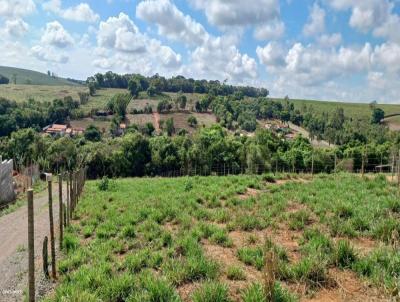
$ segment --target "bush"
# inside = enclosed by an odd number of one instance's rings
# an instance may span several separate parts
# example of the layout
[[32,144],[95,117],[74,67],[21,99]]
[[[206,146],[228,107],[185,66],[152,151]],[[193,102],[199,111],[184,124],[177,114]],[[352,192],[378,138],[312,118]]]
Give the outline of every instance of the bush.
[[103,177],[98,184],[98,189],[101,191],[108,191],[109,189],[109,180],[107,176],[103,176]]

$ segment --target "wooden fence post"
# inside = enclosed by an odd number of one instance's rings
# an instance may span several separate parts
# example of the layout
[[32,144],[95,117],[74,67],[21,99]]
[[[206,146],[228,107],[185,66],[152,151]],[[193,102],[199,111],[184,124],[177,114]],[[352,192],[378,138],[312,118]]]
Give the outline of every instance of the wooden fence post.
[[29,189],[27,192],[28,202],[28,302],[35,302],[35,276],[34,253],[34,218],[33,195],[33,190]]
[[43,242],[42,251],[42,256],[43,268],[43,272],[46,278],[48,279],[49,277],[48,260],[48,238],[46,235]]
[[49,203],[48,204],[49,208],[49,212],[50,232],[51,254],[52,260],[51,258],[52,270],[52,275],[53,279],[56,279],[56,273],[55,244],[54,227],[53,214],[53,210],[52,189],[52,181],[51,176],[48,176],[48,199]]
[[314,154],[312,151],[312,159],[311,172],[312,178],[314,174]]
[[66,212],[66,226],[69,226],[70,222],[70,189],[70,184],[69,175],[67,172],[66,177],[67,184],[66,182],[67,191]]
[[63,206],[62,185],[62,176],[60,173],[58,177],[59,179],[59,228],[60,234],[59,243],[60,249],[62,248],[63,238],[63,220],[64,215],[63,214],[64,210]]
[[73,187],[73,180],[72,171],[69,175],[69,184],[70,188],[69,193],[69,204],[70,202],[69,211],[69,219],[72,219],[73,205],[73,201],[74,199],[73,194],[74,196]]

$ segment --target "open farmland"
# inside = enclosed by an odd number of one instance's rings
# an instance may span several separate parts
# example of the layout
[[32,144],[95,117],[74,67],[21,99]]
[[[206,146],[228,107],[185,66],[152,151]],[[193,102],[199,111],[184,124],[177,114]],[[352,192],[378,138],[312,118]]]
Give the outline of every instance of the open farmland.
[[[251,301],[267,301],[265,295],[273,292],[274,301],[385,301],[399,292],[400,252],[395,247],[398,243],[400,203],[397,196],[397,187],[388,183],[385,176],[363,178],[348,174],[299,178],[287,175],[273,176],[239,176],[217,177],[123,179],[112,181],[100,191],[100,181],[88,182],[71,226],[65,234],[63,259],[59,261],[60,283],[47,301],[190,301],[196,302]],[[277,279],[267,277],[274,273]]]
[[[61,99],[70,95],[75,100],[79,100],[78,92],[87,92],[88,88],[84,86],[63,86],[41,85],[16,85],[10,84],[8,85],[0,85],[0,97],[1,97],[21,103],[26,101],[31,98],[39,102],[51,101],[55,99]],[[127,89],[119,89],[110,88],[106,89],[101,89],[97,90],[95,96],[89,98],[89,102],[81,107],[86,112],[90,112],[91,109],[104,109],[109,99],[117,93],[127,93]]]
[[[315,100],[310,100],[290,99],[290,102],[293,102],[295,108],[301,110],[305,106],[309,107],[309,105],[313,107],[314,112],[322,114],[324,112],[331,113],[338,108],[343,108],[345,116],[349,118],[356,119],[364,119],[369,120],[371,117],[371,109],[369,104],[357,103],[321,101]],[[384,110],[386,115],[391,114],[400,113],[400,105],[390,104],[378,104],[375,106]],[[278,100],[284,101],[281,99],[273,99]]]

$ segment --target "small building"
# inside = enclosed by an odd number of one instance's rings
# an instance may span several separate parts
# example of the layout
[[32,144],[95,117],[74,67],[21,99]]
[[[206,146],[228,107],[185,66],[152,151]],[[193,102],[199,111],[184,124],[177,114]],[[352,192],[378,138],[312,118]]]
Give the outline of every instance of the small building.
[[68,127],[66,126],[68,125],[57,124],[53,124],[43,128],[43,130],[44,132],[50,135],[61,135],[61,136],[65,134]]

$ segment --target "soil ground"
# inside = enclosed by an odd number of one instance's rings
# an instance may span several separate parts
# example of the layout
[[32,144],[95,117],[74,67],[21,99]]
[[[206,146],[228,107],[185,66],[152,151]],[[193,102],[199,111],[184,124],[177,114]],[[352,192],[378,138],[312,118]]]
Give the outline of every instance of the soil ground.
[[[27,248],[28,218],[27,207],[26,205],[13,212],[0,218],[0,276],[0,301],[4,302],[19,301],[23,301],[24,292],[27,288],[28,249]],[[49,216],[47,190],[34,197],[35,254],[36,280],[36,297],[43,297],[47,291],[52,288],[51,282],[44,279],[42,270],[41,259],[43,240],[45,236],[49,236]],[[58,185],[53,184],[53,211],[55,230],[57,236],[58,214]]]

